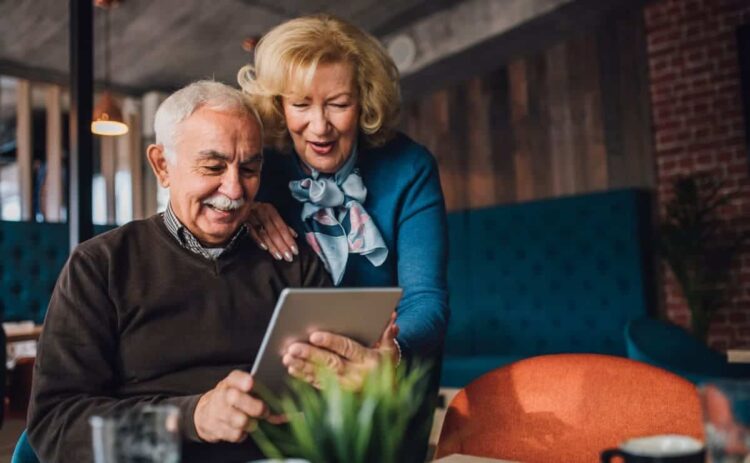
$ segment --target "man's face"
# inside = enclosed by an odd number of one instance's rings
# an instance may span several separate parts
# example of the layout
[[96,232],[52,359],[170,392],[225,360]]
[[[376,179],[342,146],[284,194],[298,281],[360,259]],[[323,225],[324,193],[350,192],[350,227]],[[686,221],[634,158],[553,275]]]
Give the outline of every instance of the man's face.
[[165,160],[162,145],[150,145],[148,153],[149,160],[162,185],[170,189],[170,204],[177,218],[204,246],[219,246],[226,243],[247,218],[249,208],[259,188],[262,159],[262,144],[260,127],[253,118],[230,112],[221,112],[205,108],[200,108],[178,125],[174,143],[176,155],[171,162]]

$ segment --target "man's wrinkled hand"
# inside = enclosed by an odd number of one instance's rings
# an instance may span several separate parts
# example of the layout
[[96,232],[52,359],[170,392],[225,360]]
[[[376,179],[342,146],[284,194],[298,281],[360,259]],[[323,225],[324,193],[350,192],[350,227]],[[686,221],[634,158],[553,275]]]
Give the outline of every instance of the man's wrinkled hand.
[[255,381],[249,373],[238,370],[234,370],[211,390],[201,396],[195,409],[194,416],[194,422],[199,438],[206,442],[214,442],[224,441],[237,443],[242,441],[256,428],[258,419],[266,419],[269,415],[268,408],[264,402],[250,395]]

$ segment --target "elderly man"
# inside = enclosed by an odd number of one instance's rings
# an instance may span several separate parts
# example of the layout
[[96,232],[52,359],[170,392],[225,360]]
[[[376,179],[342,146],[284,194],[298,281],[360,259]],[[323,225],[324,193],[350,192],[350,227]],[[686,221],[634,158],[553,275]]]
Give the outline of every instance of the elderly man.
[[165,213],[130,223],[78,245],[62,271],[52,296],[37,357],[28,425],[29,441],[43,462],[75,462],[92,461],[89,416],[115,412],[143,404],[171,404],[180,408],[184,461],[217,462],[246,461],[261,456],[246,433],[253,420],[267,415],[266,405],[251,395],[253,380],[249,373],[279,293],[285,287],[330,286],[330,279],[313,253],[300,248],[301,258],[292,263],[270,257],[247,237],[243,224],[258,188],[262,159],[261,125],[256,113],[240,92],[222,84],[207,81],[190,84],[164,100],[155,117],[156,144],[147,147],[148,160],[161,185],[170,189],[170,201]]

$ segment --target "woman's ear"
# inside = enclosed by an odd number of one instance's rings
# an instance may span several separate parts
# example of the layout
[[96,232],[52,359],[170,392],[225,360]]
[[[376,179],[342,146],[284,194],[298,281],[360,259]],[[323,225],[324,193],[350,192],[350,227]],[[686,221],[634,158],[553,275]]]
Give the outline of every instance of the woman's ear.
[[169,188],[169,174],[168,169],[169,163],[166,158],[166,154],[163,145],[159,144],[150,144],[147,149],[147,157],[150,165],[160,185],[164,188]]

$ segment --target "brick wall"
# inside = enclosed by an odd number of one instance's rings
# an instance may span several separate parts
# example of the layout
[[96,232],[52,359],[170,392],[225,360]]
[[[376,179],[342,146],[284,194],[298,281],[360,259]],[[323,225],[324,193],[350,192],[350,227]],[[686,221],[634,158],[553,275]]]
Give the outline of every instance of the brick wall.
[[[736,30],[739,25],[750,22],[750,0],[660,0],[649,4],[644,11],[647,34],[658,196],[662,205],[668,198],[672,180],[679,175],[702,170],[717,170],[729,179],[729,186],[741,191],[740,199],[725,212],[727,218],[744,229],[750,221],[750,184],[738,59]],[[740,345],[750,345],[750,252],[744,252],[737,260],[732,275],[737,284],[726,307],[721,308],[712,325],[709,343],[719,349]],[[689,324],[689,313],[679,288],[666,266],[662,270],[664,278],[663,305],[669,318],[683,325]]]

